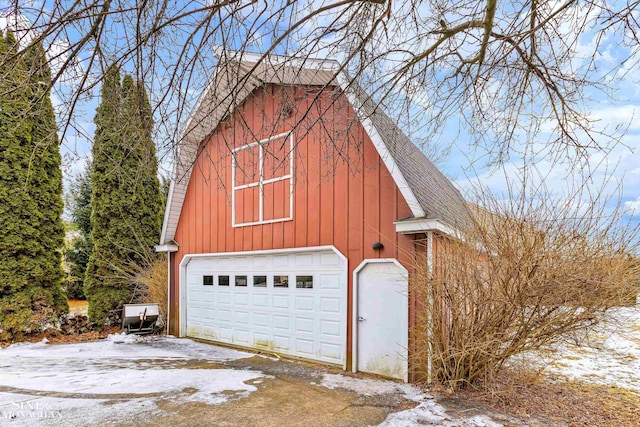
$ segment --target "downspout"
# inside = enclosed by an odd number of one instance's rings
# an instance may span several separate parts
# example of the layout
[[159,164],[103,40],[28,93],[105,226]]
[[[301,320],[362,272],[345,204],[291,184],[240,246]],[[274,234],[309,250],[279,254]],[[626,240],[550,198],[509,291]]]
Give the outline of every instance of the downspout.
[[433,349],[432,345],[433,331],[433,294],[431,281],[433,276],[433,231],[427,231],[427,292],[428,296],[427,321],[427,349],[428,353],[427,362],[427,382],[432,384],[432,365]]

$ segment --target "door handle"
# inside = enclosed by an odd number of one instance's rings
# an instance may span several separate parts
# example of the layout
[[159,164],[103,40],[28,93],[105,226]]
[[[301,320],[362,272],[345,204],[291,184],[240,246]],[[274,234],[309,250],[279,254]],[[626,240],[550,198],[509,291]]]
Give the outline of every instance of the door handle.
[[367,319],[361,316],[359,316],[357,320],[360,322],[364,321]]

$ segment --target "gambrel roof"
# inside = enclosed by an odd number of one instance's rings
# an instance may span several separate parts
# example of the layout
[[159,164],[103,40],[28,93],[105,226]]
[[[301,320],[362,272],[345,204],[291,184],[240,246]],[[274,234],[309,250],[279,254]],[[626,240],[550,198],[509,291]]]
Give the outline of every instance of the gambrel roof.
[[406,135],[402,132],[394,121],[378,107],[368,94],[347,75],[337,61],[242,53],[232,53],[220,50],[217,54],[219,62],[214,73],[191,115],[179,144],[173,178],[167,203],[161,239],[161,245],[168,245],[173,241],[192,170],[201,142],[215,130],[221,120],[233,112],[256,88],[266,84],[320,86],[338,86],[344,92],[411,210],[412,218],[396,222],[398,231],[411,233],[437,229],[446,232],[452,232],[468,222],[470,212],[461,194],[453,185]]

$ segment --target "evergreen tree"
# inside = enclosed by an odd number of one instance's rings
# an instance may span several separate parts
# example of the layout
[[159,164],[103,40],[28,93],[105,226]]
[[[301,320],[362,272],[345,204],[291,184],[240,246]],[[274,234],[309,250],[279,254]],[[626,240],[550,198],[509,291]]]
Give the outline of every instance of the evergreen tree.
[[64,240],[64,228],[61,216],[63,208],[61,162],[54,111],[50,99],[51,76],[42,46],[38,44],[26,51],[20,51],[13,35],[9,33],[5,36],[0,35],[0,339],[15,336],[36,329],[69,309],[61,286],[64,275],[61,264],[61,251]]
[[68,298],[79,299],[84,299],[85,297],[83,290],[85,275],[90,256],[93,250],[93,242],[91,234],[91,197],[92,193],[91,176],[91,163],[87,162],[84,170],[75,180],[71,185],[71,200],[72,210],[71,215],[73,223],[77,229],[77,234],[72,240],[69,248],[65,254],[65,259],[69,267],[69,275],[65,286],[65,290]]
[[94,245],[85,280],[85,293],[89,301],[89,316],[99,324],[114,318],[123,304],[133,301],[136,284],[133,279],[139,269],[145,265],[154,246],[159,240],[161,225],[161,197],[157,175],[157,162],[154,145],[151,135],[153,125],[151,108],[142,83],[136,85],[131,76],[126,75],[122,81],[117,70],[111,69],[103,83],[102,99],[95,118],[96,128],[93,149],[93,169],[91,181],[93,187],[91,220]]

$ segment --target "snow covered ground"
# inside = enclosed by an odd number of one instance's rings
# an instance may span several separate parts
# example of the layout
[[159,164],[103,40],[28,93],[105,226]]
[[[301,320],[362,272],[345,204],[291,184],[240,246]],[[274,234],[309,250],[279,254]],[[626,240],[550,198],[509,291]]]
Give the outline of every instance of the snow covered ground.
[[189,369],[189,363],[195,361],[220,362],[254,356],[248,353],[176,339],[139,339],[134,336],[121,336],[115,335],[106,340],[75,344],[56,345],[23,343],[15,344],[0,352],[0,425],[31,425],[36,421],[43,425],[83,425],[102,424],[108,421],[118,423],[140,414],[152,414],[157,410],[155,398],[170,396],[178,402],[197,401],[210,404],[220,404],[233,397],[247,396],[257,388],[249,382],[264,377],[260,371],[225,369]]
[[[269,376],[257,370],[225,367],[224,362],[255,356],[249,353],[198,343],[190,340],[165,337],[138,338],[134,336],[115,335],[106,340],[75,344],[51,345],[44,343],[26,343],[16,344],[0,351],[0,425],[19,426],[41,425],[46,426],[77,426],[134,423],[136,419],[148,419],[163,415],[156,400],[170,398],[174,403],[195,402],[216,405],[232,399],[250,398],[257,385]],[[414,386],[383,380],[362,379],[318,371],[322,380],[312,384],[329,389],[339,388],[367,396],[395,394],[418,403],[415,408],[393,414],[381,425],[388,426],[410,426],[419,423],[426,426],[496,426],[489,418],[454,419],[446,414],[444,408]]]
[[380,426],[389,427],[405,427],[418,425],[432,427],[497,427],[503,425],[495,422],[488,416],[475,416],[462,419],[453,417],[447,414],[444,408],[436,402],[432,396],[422,393],[420,389],[409,384],[400,384],[388,381],[355,378],[332,374],[325,374],[320,385],[331,389],[340,388],[351,390],[361,395],[367,396],[397,392],[402,393],[405,397],[418,403],[417,407],[407,410],[390,414]]
[[526,355],[527,360],[541,367],[549,374],[583,381],[594,384],[613,385],[631,390],[640,393],[640,308],[618,308],[610,312],[605,323],[584,335],[576,335],[577,343],[567,343],[553,350],[549,353],[537,352]]
[[[138,416],[147,420],[164,414],[158,404],[159,398],[176,403],[198,402],[216,406],[232,399],[250,399],[260,383],[270,376],[249,366],[241,369],[224,365],[228,362],[253,357],[253,354],[170,337],[140,337],[115,335],[106,340],[75,344],[51,345],[44,343],[22,343],[0,350],[0,426],[63,425],[68,426],[103,425],[134,422]],[[529,354],[527,359],[544,367],[549,374],[601,384],[611,384],[640,392],[640,309],[625,308],[616,310],[602,329],[590,332],[587,339],[595,348],[568,344],[552,352]],[[310,383],[318,387],[347,390],[362,396],[397,395],[416,402],[416,408],[390,414],[381,425],[389,427],[420,426],[443,426],[494,427],[500,425],[488,416],[457,418],[452,416],[430,396],[414,386],[390,381],[367,379],[328,373],[318,367],[318,381]]]

